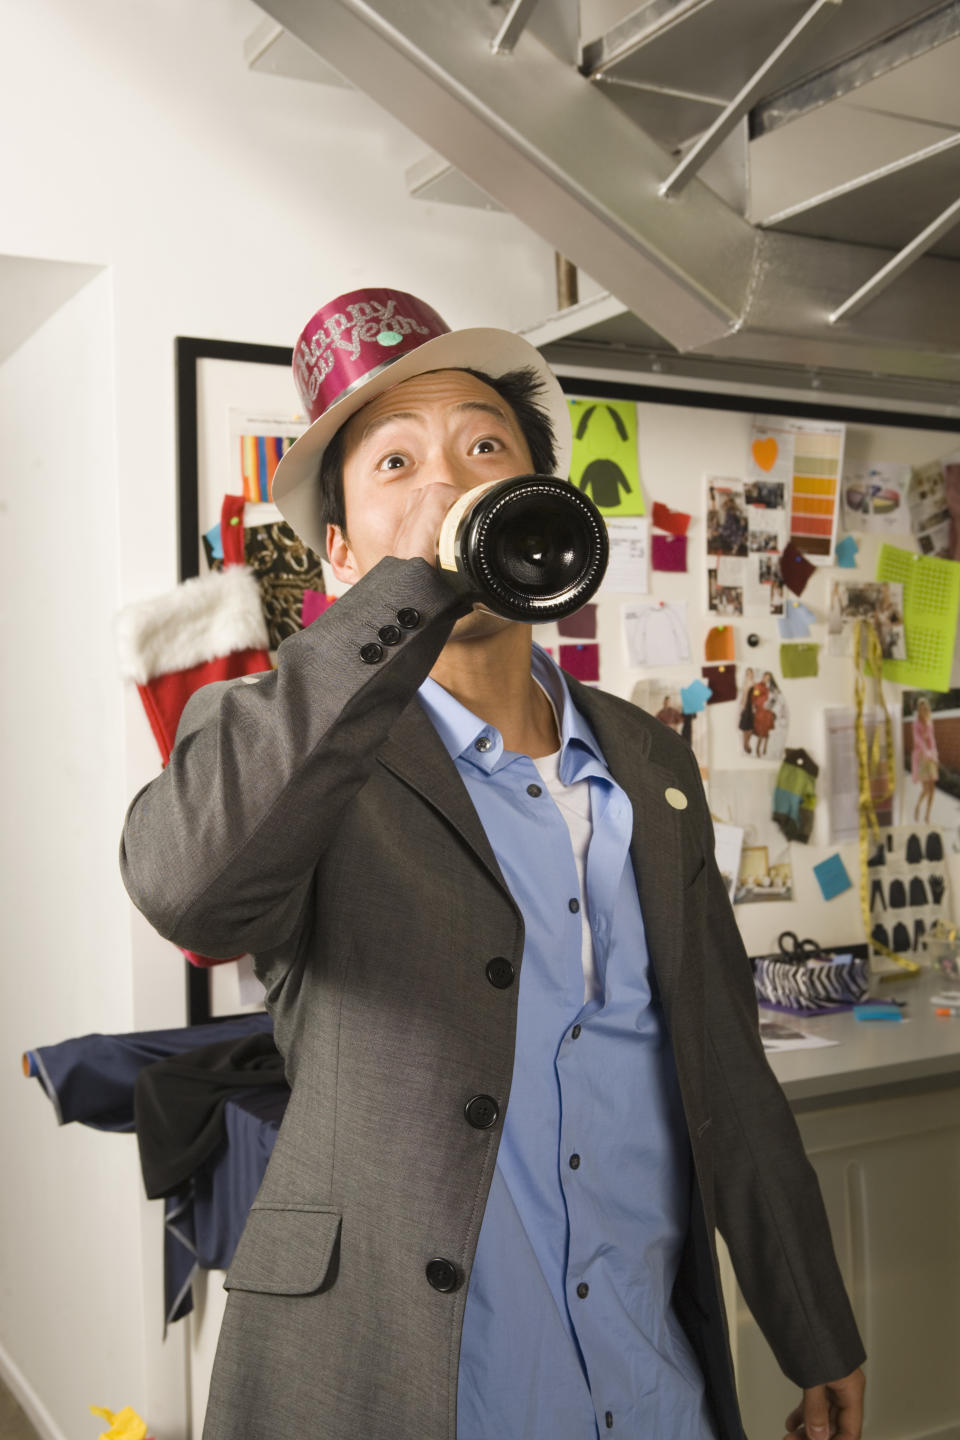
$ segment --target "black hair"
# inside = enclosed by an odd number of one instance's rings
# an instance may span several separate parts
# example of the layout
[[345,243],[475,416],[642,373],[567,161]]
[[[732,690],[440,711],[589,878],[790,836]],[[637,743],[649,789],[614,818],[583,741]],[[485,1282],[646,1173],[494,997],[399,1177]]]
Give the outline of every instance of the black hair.
[[[511,408],[531,454],[532,473],[553,475],[556,463],[556,437],[551,419],[536,401],[545,387],[542,379],[532,367],[519,368],[495,378],[484,372],[467,367],[450,367],[460,369],[490,387]],[[320,463],[319,480],[321,495],[321,525],[333,524],[347,537],[343,480],[344,442],[345,426],[341,426],[326,446]]]

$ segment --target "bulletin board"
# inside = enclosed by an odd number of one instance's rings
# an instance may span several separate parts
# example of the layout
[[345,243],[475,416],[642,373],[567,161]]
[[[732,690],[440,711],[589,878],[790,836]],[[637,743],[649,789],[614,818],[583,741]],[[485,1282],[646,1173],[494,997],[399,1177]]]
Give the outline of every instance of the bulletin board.
[[[850,828],[849,776],[831,773],[831,754],[841,754],[843,713],[853,707],[853,658],[832,653],[828,626],[834,582],[876,582],[884,546],[896,552],[922,550],[904,509],[896,529],[868,531],[859,517],[837,506],[826,543],[807,555],[814,568],[800,601],[811,617],[805,645],[816,646],[817,676],[783,678],[779,615],[711,613],[707,547],[710,477],[743,486],[773,472],[756,466],[754,447],[765,462],[767,436],[791,430],[798,436],[790,460],[804,453],[803,473],[827,469],[836,450],[835,431],[843,430],[843,472],[864,474],[883,466],[921,467],[960,448],[960,419],[829,403],[773,400],[768,396],[716,394],[560,374],[561,384],[574,405],[575,422],[592,405],[597,407],[588,425],[607,424],[615,453],[624,445],[612,420],[602,421],[603,405],[634,410],[640,506],[630,477],[619,492],[629,505],[618,525],[628,534],[642,508],[648,527],[644,548],[658,547],[660,563],[673,564],[674,538],[651,522],[655,503],[690,515],[684,569],[649,570],[645,592],[600,587],[595,614],[597,651],[584,670],[602,688],[667,716],[682,709],[680,694],[701,676],[708,633],[722,626],[732,644],[737,699],[707,705],[688,727],[715,817],[736,819],[744,807],[769,804],[782,755],[770,736],[763,755],[746,755],[739,723],[745,668],[775,675],[785,713],[786,746],[804,748],[819,766],[814,824],[808,843],[789,843],[775,826],[771,837],[756,835],[743,869],[754,865],[767,876],[762,900],[736,904],[735,913],[749,954],[772,953],[782,930],[812,935],[826,946],[864,941],[858,886],[859,845]],[[628,638],[623,615],[653,606],[663,610],[656,623],[662,636],[670,610],[685,627],[688,659],[647,665]],[[904,687],[887,680],[883,691],[893,716],[898,783],[892,810],[880,818],[911,827],[918,791],[910,779],[908,717],[902,716]],[[943,828],[953,895],[960,880],[960,799],[937,790],[930,821]],[[960,745],[960,671],[954,658],[950,694],[940,698],[936,719],[943,746]],[[826,901],[813,868],[839,854],[853,886]],[[538,627],[534,636],[565,665],[572,640],[550,625]],[[851,533],[856,547],[853,569],[837,567],[835,546]],[[785,851],[792,875],[787,888],[777,866]],[[788,609],[797,598],[786,591],[783,602]],[[609,524],[619,512],[605,507]],[[789,499],[786,526],[794,523]]]
[[[867,530],[840,503],[839,480],[832,512],[824,497],[841,434],[843,470],[867,473],[931,464],[960,447],[960,418],[741,394],[724,394],[559,374],[579,439],[570,478],[595,500],[620,540],[592,614],[592,634],[562,634],[555,623],[536,627],[535,639],[580,678],[673,720],[694,747],[715,818],[736,828],[771,799],[785,744],[805,749],[819,767],[816,808],[808,842],[791,844],[775,827],[767,833],[748,829],[729,884],[734,899],[738,878],[756,876],[755,897],[734,906],[748,954],[771,953],[784,929],[812,935],[826,947],[862,942],[854,797],[843,793],[840,756],[853,701],[853,664],[828,637],[834,582],[876,584],[886,554],[923,549],[905,517],[897,529]],[[287,349],[181,338],[178,342],[179,523],[181,580],[203,572],[207,562],[202,538],[217,523],[223,493],[238,490],[238,433],[259,417],[262,430],[287,429],[300,418]],[[804,644],[816,648],[817,675],[783,675],[780,616],[755,605],[740,616],[731,602],[732,579],[755,601],[776,579],[766,546],[797,538],[813,570],[800,601],[810,621]],[[186,966],[190,1023],[260,1007],[254,984],[232,964],[204,970]],[[910,746],[916,694],[888,680],[883,688],[893,717],[898,788],[882,822],[911,824],[918,790],[911,788]],[[748,755],[739,721],[746,668],[776,677],[781,723],[762,748],[754,736]],[[743,548],[736,521],[748,485],[750,501],[776,500],[776,487],[789,468],[784,514],[772,516],[770,537],[752,523],[746,554],[708,555],[708,547]],[[951,892],[960,886],[960,803],[937,791],[931,821],[944,830]],[[683,719],[684,692],[702,682],[706,664],[729,666],[732,696]],[[936,732],[960,769],[960,668],[953,669],[951,693],[937,702]],[[826,901],[814,868],[838,856],[854,884]],[[653,523],[655,505],[691,517],[682,538]],[[852,569],[836,566],[836,545],[852,533],[857,549]],[[343,590],[323,561],[324,589],[333,596]],[[881,510],[895,485],[880,484],[876,491]],[[647,568],[645,583],[630,589],[637,565]],[[796,599],[786,590],[781,599],[787,611]]]

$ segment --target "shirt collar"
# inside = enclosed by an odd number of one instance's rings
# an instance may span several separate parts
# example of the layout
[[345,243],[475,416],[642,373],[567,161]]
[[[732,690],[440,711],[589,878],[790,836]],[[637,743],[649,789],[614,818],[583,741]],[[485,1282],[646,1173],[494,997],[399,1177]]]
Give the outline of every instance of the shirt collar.
[[[493,773],[503,761],[505,753],[502,737],[495,727],[483,721],[432,678],[428,677],[419,688],[419,698],[452,759],[468,761],[486,773]],[[591,728],[572,702],[564,674],[542,647],[533,643],[531,657],[531,674],[544,690],[552,704],[560,732],[560,775],[563,783],[570,784],[582,777],[583,768],[590,758],[604,765],[602,753]]]

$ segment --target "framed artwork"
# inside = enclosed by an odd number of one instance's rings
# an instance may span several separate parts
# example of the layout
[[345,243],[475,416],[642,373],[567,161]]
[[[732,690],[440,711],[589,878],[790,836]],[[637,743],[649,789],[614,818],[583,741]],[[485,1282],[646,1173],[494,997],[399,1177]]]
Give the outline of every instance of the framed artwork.
[[[252,505],[267,503],[273,470],[284,449],[305,427],[291,371],[292,351],[287,348],[179,336],[176,341],[176,420],[178,468],[178,552],[180,581],[195,577],[207,570],[210,550],[203,542],[219,523],[223,494],[242,494]],[[261,991],[248,956],[237,963],[201,968],[185,962],[188,1024],[198,1024],[262,1008]]]

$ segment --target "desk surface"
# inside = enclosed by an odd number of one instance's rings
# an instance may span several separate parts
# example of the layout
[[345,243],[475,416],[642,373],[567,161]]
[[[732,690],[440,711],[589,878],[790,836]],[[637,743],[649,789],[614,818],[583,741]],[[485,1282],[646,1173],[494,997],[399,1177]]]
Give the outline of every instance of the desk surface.
[[907,1000],[903,1022],[858,1022],[851,1012],[819,1016],[797,1016],[797,1028],[840,1043],[823,1049],[771,1053],[768,1058],[790,1102],[810,1109],[809,1101],[838,1101],[849,1095],[903,1085],[960,1083],[960,1017],[936,1017],[929,997],[956,985],[938,974],[924,974],[919,977],[872,984],[874,998]]

